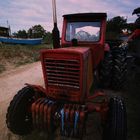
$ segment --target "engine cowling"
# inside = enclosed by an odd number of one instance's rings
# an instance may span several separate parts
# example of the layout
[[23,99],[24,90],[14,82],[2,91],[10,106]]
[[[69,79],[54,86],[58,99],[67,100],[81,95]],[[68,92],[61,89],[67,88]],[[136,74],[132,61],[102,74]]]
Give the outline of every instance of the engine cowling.
[[68,48],[63,48],[55,49],[43,50],[41,53],[42,66],[43,70],[44,77],[46,89],[47,96],[56,100],[61,100],[67,102],[85,103],[84,102],[86,97],[88,93],[93,80],[92,64],[91,53],[90,49],[85,47],[79,47],[77,48],[72,47]]

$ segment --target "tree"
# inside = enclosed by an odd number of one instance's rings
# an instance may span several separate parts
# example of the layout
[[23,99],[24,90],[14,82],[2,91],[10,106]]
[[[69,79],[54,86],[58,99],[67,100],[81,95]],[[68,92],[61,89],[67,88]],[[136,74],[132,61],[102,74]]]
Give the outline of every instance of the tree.
[[123,17],[117,16],[113,18],[108,20],[107,23],[107,28],[106,32],[107,34],[107,38],[115,38],[113,39],[117,38],[125,27],[127,23],[127,19]]
[[110,18],[107,22],[107,31],[113,31],[117,33],[121,33],[122,31],[122,30],[126,24],[127,23],[127,19],[123,17],[118,16],[116,17],[115,17],[111,19]]
[[44,41],[44,43],[49,44],[53,43],[52,42],[52,33],[48,32],[47,32],[43,39]]
[[40,25],[36,25],[32,27],[28,30],[28,37],[33,38],[41,38],[45,36],[46,32],[46,30]]
[[14,33],[14,36],[20,38],[27,38],[28,36],[27,32],[24,30],[20,30],[16,33]]

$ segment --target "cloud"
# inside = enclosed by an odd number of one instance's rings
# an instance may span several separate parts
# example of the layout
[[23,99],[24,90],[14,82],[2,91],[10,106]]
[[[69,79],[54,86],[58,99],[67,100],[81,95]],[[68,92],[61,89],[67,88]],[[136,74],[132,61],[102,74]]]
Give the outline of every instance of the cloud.
[[[18,30],[21,29],[28,29],[32,26],[37,24],[41,24],[47,31],[51,31],[53,25],[52,20],[52,5],[51,0],[26,0],[22,1],[16,0],[3,0],[5,1],[0,1],[0,25],[5,22],[5,25],[8,19],[11,26],[13,32]],[[56,0],[57,2],[58,23],[58,24],[61,29],[62,25],[62,15],[72,13],[93,12],[107,12],[108,16],[108,18],[111,18],[118,15],[128,17],[128,22],[130,22],[134,21],[136,17],[135,17],[131,15],[132,11],[140,5],[140,1],[124,0],[118,0],[114,1],[110,0],[79,0],[81,1],[75,0]]]

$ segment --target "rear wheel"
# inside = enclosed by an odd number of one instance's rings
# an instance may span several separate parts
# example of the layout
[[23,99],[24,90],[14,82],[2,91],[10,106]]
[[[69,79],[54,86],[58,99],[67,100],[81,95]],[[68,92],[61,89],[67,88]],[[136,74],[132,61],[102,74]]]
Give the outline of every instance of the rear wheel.
[[7,111],[6,118],[7,127],[14,133],[20,135],[24,135],[29,134],[32,130],[32,119],[30,111],[29,112],[32,102],[34,101],[36,92],[35,93],[34,89],[28,86],[20,90],[14,97],[9,106]]
[[107,117],[107,119],[106,123],[104,127],[103,138],[103,140],[126,140],[127,138],[127,124],[126,109],[124,103],[122,99],[117,97],[113,97],[115,98],[111,98],[109,104],[109,109]]
[[127,50],[125,46],[120,48],[118,47],[114,47],[112,51],[113,61],[112,74],[112,78],[111,85],[113,89],[118,90],[123,88],[125,84],[126,80],[127,68],[127,60],[126,58]]
[[112,65],[112,61],[113,63],[112,59],[112,55],[110,51],[106,52],[105,51],[104,59],[101,63],[99,71],[99,76],[100,86],[104,88],[108,88],[110,86],[111,80]]
[[125,85],[127,73],[127,46],[123,45],[125,46],[119,47],[112,47],[110,51],[106,52],[105,51],[104,59],[101,63],[99,70],[99,78],[100,86],[104,88],[111,88],[115,90],[119,90],[123,88]]

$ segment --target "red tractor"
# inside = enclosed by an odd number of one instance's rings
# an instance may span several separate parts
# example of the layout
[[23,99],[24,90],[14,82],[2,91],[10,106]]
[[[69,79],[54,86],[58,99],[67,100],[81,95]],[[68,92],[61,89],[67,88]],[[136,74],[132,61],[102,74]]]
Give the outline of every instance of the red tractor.
[[[95,112],[100,113],[101,122],[103,130],[103,140],[126,140],[127,134],[126,111],[125,105],[123,99],[119,97],[112,97],[110,98],[103,92],[94,87],[96,78],[100,82],[109,82],[102,79],[110,74],[110,69],[103,68],[103,63],[104,65],[106,60],[108,65],[112,68],[112,60],[110,58],[112,58],[111,53],[109,58],[105,60],[105,55],[110,53],[109,45],[105,44],[106,21],[107,13],[86,13],[82,14],[76,14],[64,15],[63,29],[62,34],[61,44],[60,46],[59,33],[57,26],[56,17],[54,23],[53,37],[54,49],[48,49],[41,51],[41,60],[44,78],[45,88],[38,85],[33,85],[29,84],[18,92],[13,99],[10,104],[7,112],[6,121],[8,127],[14,134],[23,135],[30,134],[34,128],[42,131],[46,131],[49,134],[54,133],[55,128],[60,128],[60,135],[70,137],[78,138],[82,139],[85,133],[85,129],[89,129],[86,123],[88,119],[88,114]],[[107,72],[106,76],[100,76],[102,72],[101,68]]]

